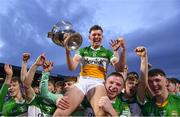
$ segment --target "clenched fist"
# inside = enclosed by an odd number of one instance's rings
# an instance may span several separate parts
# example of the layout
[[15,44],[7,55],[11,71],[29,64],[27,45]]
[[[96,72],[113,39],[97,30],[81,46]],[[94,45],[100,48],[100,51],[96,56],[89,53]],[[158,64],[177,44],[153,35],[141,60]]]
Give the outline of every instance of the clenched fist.
[[145,57],[147,53],[147,49],[143,46],[138,46],[140,47],[136,47],[135,51],[137,55],[141,57]]
[[27,62],[28,61],[30,57],[30,53],[23,53],[23,54],[22,58],[24,62]]

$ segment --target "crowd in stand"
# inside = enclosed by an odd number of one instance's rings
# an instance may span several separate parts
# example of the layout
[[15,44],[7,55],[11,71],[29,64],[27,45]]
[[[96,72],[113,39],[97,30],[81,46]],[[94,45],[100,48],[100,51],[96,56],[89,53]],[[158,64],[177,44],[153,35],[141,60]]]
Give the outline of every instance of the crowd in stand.
[[[112,48],[112,51],[105,48],[101,45],[103,37],[103,30],[99,25],[95,25],[90,28],[89,33],[90,46],[78,49],[77,53],[72,58],[71,53],[68,49],[65,49],[66,53],[67,65],[70,70],[75,70],[80,63],[81,65],[81,71],[79,76],[73,78],[69,78],[64,81],[59,81],[55,82],[50,76],[51,71],[54,65],[52,61],[48,60],[44,54],[40,54],[28,70],[27,68],[27,64],[30,57],[30,53],[23,53],[22,57],[21,76],[14,76],[12,66],[8,64],[3,65],[6,77],[0,91],[0,115],[3,116],[73,116],[125,116],[180,116],[180,81],[176,78],[169,78],[163,70],[159,68],[151,68],[150,64],[148,64],[148,51],[146,47],[142,46],[136,47],[134,52],[140,60],[140,65],[139,74],[132,71],[128,71],[128,67],[126,61],[126,47],[125,40],[121,37],[115,40],[111,40],[110,44]],[[42,75],[39,83],[33,82],[36,71],[39,67],[43,67]],[[107,68],[109,64],[113,65],[115,70],[106,76]]]

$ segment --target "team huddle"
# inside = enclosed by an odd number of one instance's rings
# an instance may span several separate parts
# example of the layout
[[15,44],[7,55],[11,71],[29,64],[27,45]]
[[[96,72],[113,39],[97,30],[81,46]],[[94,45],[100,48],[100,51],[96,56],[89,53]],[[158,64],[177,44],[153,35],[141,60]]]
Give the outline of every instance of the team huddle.
[[[4,65],[4,69],[6,77],[0,91],[0,115],[3,116],[129,116],[180,116],[180,84],[178,79],[173,80],[167,77],[166,73],[162,69],[156,68],[152,68],[148,62],[148,51],[146,47],[142,46],[136,47],[134,52],[140,59],[140,65],[139,74],[135,72],[129,72],[126,60],[126,47],[125,40],[121,37],[115,40],[111,40],[110,44],[112,48],[112,51],[103,47],[102,45],[103,35],[103,30],[99,25],[95,25],[90,28],[89,33],[90,46],[78,49],[72,58],[71,53],[68,49],[65,49],[66,59],[68,68],[72,71],[78,68],[79,63],[81,66],[80,73],[76,80],[70,78],[69,80],[63,83],[57,82],[55,83],[50,77],[50,73],[54,65],[52,61],[48,60],[44,54],[39,55],[36,60],[28,70],[27,68],[27,64],[30,57],[30,53],[24,53],[22,58],[21,75],[19,76],[13,76],[13,69],[11,65],[7,64]],[[37,86],[33,86],[33,82],[35,78],[35,74],[40,66],[43,68],[42,74],[40,82]],[[108,67],[111,64],[114,68],[114,72],[107,75]],[[54,83],[56,88],[54,91]]]

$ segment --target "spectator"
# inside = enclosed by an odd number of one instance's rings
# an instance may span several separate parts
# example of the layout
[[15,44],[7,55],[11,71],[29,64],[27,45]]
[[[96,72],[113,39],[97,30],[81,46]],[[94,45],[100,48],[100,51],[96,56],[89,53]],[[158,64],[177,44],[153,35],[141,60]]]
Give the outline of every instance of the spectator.
[[[131,115],[129,107],[127,103],[122,101],[118,96],[121,92],[124,87],[124,80],[123,75],[120,75],[122,74],[116,72],[112,72],[107,78],[105,82],[105,85],[108,97],[105,96],[101,98],[99,102],[98,102],[100,107],[102,107],[105,112],[106,112],[111,116],[129,116]],[[112,103],[113,108],[110,106]]]
[[72,87],[74,86],[75,82],[77,82],[77,77],[69,77],[65,79],[64,84],[64,90],[63,88],[64,92],[64,93]]
[[64,85],[64,81],[57,81],[55,84],[55,93],[58,94],[62,94]]
[[150,87],[150,88],[154,94],[155,95],[153,99],[148,101],[143,107],[142,109],[144,117],[145,116],[180,116],[180,97],[173,95],[169,93],[168,94],[167,83],[166,75],[163,70],[159,69],[151,69],[148,73],[148,83]]
[[[58,98],[61,99],[62,95],[63,94],[54,94],[48,90],[48,83],[50,71],[51,71],[53,67],[53,63],[49,61],[46,60],[44,64],[43,63],[43,67],[42,78],[40,84],[40,91],[41,89],[40,96],[43,98],[49,100],[49,103],[52,104],[56,104],[56,102]],[[83,114],[83,110],[80,105],[72,114],[72,116],[82,116]],[[74,82],[76,82],[74,81],[78,79],[76,78],[68,78],[67,82],[71,83],[71,85],[67,85],[66,88],[66,90],[68,90],[72,87],[73,83]]]
[[[4,65],[4,70],[6,74],[6,78],[4,83],[3,84],[2,88],[1,86],[0,95],[0,111],[2,116],[26,116],[27,114],[27,106],[23,97],[23,95],[21,91],[22,91],[21,89],[21,85],[22,85],[20,81],[20,78],[18,77],[13,77],[13,70],[11,65],[7,64]],[[8,92],[8,87],[9,89],[10,94],[11,98],[10,99],[5,101],[5,96],[6,96]]]
[[39,95],[40,91],[39,87],[39,83],[36,79],[36,81],[33,81],[32,86],[33,89],[36,95]]
[[147,75],[145,75],[148,71],[148,66],[147,49],[145,47],[141,46],[140,46],[135,49],[136,54],[140,57],[141,62],[140,69],[140,79],[139,76],[136,72],[131,72],[127,73],[127,78],[125,80],[125,89],[123,94],[122,92],[120,96],[119,96],[122,100],[124,102],[128,103],[130,107],[131,115],[134,116],[140,116],[142,115],[141,110],[141,106],[145,101],[145,94],[141,92],[145,92],[147,79]]
[[53,78],[49,77],[48,84],[48,90],[53,93],[55,93],[55,85],[54,87],[55,82]]
[[[55,104],[52,103],[48,100],[44,98],[43,98],[35,93],[31,85],[32,85],[33,79],[36,71],[38,67],[43,65],[45,61],[45,57],[43,53],[42,55],[40,55],[32,65],[27,73],[25,78],[24,81],[24,85],[26,88],[25,87],[26,96],[26,100],[29,105],[28,112],[28,116],[48,116],[53,114],[56,108]],[[47,87],[48,85],[48,80],[47,82]],[[48,88],[47,89],[48,91]]]
[[171,93],[175,95],[176,93],[176,89],[177,85],[176,87],[177,83],[176,80],[175,80],[172,78],[167,78],[168,85],[167,83],[167,88],[169,92],[170,93]]

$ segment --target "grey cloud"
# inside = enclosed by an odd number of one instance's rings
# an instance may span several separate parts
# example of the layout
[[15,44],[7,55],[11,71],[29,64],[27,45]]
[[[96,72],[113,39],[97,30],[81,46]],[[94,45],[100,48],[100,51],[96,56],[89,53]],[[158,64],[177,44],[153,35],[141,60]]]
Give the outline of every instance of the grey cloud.
[[[68,2],[69,1],[54,1],[42,0],[40,1],[18,1],[11,3],[6,3],[10,5],[3,6],[1,7],[6,7],[6,14],[0,13],[0,25],[1,23],[0,32],[0,38],[4,43],[4,45],[1,49],[1,54],[2,54],[0,62],[7,62],[16,65],[20,66],[21,62],[21,56],[23,52],[30,52],[32,57],[30,63],[32,63],[38,55],[44,52],[46,53],[47,58],[55,62],[55,65],[60,65],[65,63],[65,52],[63,48],[59,47],[51,42],[47,37],[47,32],[51,30],[52,25],[56,23],[60,20],[67,20],[73,23],[78,31],[83,31],[83,28],[85,28],[89,22],[92,22],[92,15],[95,11],[85,7],[80,0]],[[75,9],[72,12],[72,6]]]
[[[136,46],[143,45],[148,48],[149,62],[156,68],[161,68],[168,72],[166,73],[169,75],[175,75],[178,77],[180,76],[178,72],[179,70],[180,72],[180,66],[179,62],[180,58],[180,47],[179,49],[180,41],[179,42],[180,34],[179,32],[180,28],[180,21],[178,20],[180,17],[180,13],[170,19],[155,26],[147,30],[142,29],[138,30],[133,33],[126,35],[126,37],[128,53],[133,53],[132,51]],[[137,58],[135,54],[134,55],[134,56],[130,58],[128,58],[128,61],[130,69],[133,70],[138,71],[139,67],[139,63]]]

